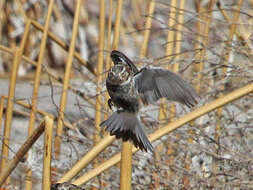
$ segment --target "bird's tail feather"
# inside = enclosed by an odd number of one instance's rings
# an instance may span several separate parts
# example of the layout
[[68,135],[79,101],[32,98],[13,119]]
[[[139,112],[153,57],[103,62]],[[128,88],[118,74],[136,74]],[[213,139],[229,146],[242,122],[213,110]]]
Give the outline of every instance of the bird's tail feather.
[[140,121],[137,116],[133,113],[128,112],[124,111],[116,111],[106,120],[101,123],[100,126],[102,127],[106,126],[105,130],[109,132],[111,136],[115,134],[116,138],[120,138],[124,141],[128,141],[129,140],[133,142],[133,143],[136,147],[146,151],[148,150],[152,152],[153,151],[153,147],[149,140],[148,139],[141,125]]

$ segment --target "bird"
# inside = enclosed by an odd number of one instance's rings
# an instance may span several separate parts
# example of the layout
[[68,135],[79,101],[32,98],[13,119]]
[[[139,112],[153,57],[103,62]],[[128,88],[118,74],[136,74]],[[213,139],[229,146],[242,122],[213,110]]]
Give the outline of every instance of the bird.
[[146,66],[140,69],[138,69],[130,59],[126,55],[121,52],[116,50],[112,50],[110,55],[111,59],[114,64],[109,71],[106,80],[106,88],[110,97],[108,101],[108,105],[111,110],[114,106],[116,109],[107,120],[103,121],[100,125],[101,128],[105,127],[105,130],[110,133],[111,136],[115,135],[117,139],[121,139],[124,141],[132,141],[135,147],[147,152],[153,152],[154,149],[145,132],[142,126],[140,119],[139,111],[142,105],[146,106],[147,105],[152,104],[163,98],[181,103],[191,108],[197,104],[199,97],[196,92],[189,83],[184,80],[181,76],[166,69],[155,67]]

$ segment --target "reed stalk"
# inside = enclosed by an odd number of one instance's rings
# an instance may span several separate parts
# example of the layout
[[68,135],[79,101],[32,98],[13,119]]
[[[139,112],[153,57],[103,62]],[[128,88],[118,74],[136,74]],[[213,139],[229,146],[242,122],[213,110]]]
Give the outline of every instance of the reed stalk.
[[[62,41],[61,39],[51,32],[48,32],[48,37],[56,43],[65,50],[68,51],[69,49],[69,45]],[[96,75],[95,71],[91,68],[87,66],[87,62],[84,60],[83,59],[80,54],[75,51],[74,53],[74,57],[79,61],[79,63],[86,67],[89,71],[95,75]],[[44,31],[44,27],[36,21],[34,20],[31,21],[31,22],[34,27],[43,32]]]
[[41,135],[43,132],[45,128],[45,120],[43,120],[37,128],[33,131],[29,137],[25,142],[19,149],[17,153],[15,155],[11,161],[9,161],[7,165],[3,169],[0,174],[0,187],[2,186],[7,178],[16,167],[21,160],[22,160],[25,155],[29,150],[31,147],[37,140]]
[[52,150],[53,130],[53,123],[54,123],[53,119],[49,117],[45,117],[45,127],[44,144],[44,150],[43,167],[43,172],[42,185],[42,189],[45,190],[49,190],[51,187],[51,168]]
[[[30,117],[28,131],[28,136],[30,136],[31,135],[34,128],[35,122],[36,111],[38,100],[38,93],[40,84],[40,80],[41,72],[44,56],[47,39],[48,35],[49,27],[52,11],[54,4],[54,0],[50,0],[50,1],[46,18],[44,31],[43,34],[40,47],[40,51],[38,57],[38,61],[36,65],[36,68],[34,82],[32,98],[31,105]],[[28,168],[27,167],[26,173],[26,177],[25,186],[26,190],[31,190],[32,188],[32,180],[31,182],[32,175],[32,171]],[[29,155],[27,153],[27,159]]]
[[[226,47],[223,53],[224,57],[223,56],[223,61],[221,64],[226,66],[227,65],[228,65],[229,58],[231,55],[231,53],[233,45],[233,40],[234,38],[237,25],[236,23],[238,22],[241,8],[242,8],[243,0],[238,0],[237,4],[237,8],[233,15],[232,24],[230,24],[229,31],[228,39],[226,42]],[[214,136],[215,141],[219,143],[221,131],[221,125],[222,109],[223,111],[222,107],[221,107],[217,109],[217,122],[215,128],[215,138]],[[216,184],[216,176],[218,172],[218,170],[217,166],[214,161],[213,164],[213,170],[214,176],[212,182],[214,184]],[[225,76],[226,76],[227,72],[227,67],[223,67],[222,71],[222,75]],[[225,82],[224,84],[220,86],[220,90],[223,91],[225,90]],[[219,95],[222,96],[222,94]]]
[[[102,103],[101,84],[103,79],[102,76],[103,71],[104,53],[104,46],[105,26],[105,2],[104,0],[100,0],[99,3],[100,16],[99,17],[99,31],[98,50],[98,54],[97,73],[97,84],[96,91],[98,95],[96,96],[95,113],[95,122],[93,138],[93,144],[95,145],[99,142],[100,138],[100,134],[101,130],[100,131],[101,115],[102,108],[101,107]],[[96,167],[98,163],[98,159],[96,159],[97,160],[94,160],[93,165],[94,169]],[[93,185],[92,190],[96,190],[97,188],[98,187],[94,186]],[[94,183],[97,184],[99,184],[98,183],[97,179]]]
[[4,133],[3,137],[4,137],[2,145],[1,161],[0,172],[4,169],[7,162],[8,161],[9,153],[10,138],[11,134],[10,135],[11,129],[12,115],[14,103],[15,92],[16,84],[16,80],[19,64],[20,62],[21,52],[19,48],[16,48],[15,54],[14,55],[14,59],[13,61],[11,74],[10,79],[8,96],[6,112],[6,116],[4,124]]
[[[112,25],[113,7],[113,1],[111,0],[109,0],[109,10],[108,14],[107,29],[107,34],[106,49],[107,51],[111,51],[111,41],[112,29]],[[108,92],[106,92],[104,96],[104,120],[107,120],[111,111],[110,110],[108,106],[107,100],[110,98]],[[110,53],[107,53],[106,56],[105,64],[105,68],[104,68],[106,72],[108,72],[111,66],[111,62]],[[101,180],[100,182],[101,184],[101,188],[103,188],[107,185],[106,184],[105,182]],[[107,132],[104,130],[102,130],[103,137],[105,137]],[[104,78],[105,81],[106,79],[107,73]],[[105,155],[107,152],[107,150],[105,150]]]
[[[177,1],[175,0],[171,0],[170,4],[170,8],[168,18],[168,24],[167,43],[165,53],[166,56],[174,55],[173,54],[175,50],[175,43],[176,43],[174,38],[175,38],[176,31],[174,27],[175,27],[176,22],[177,6]],[[164,122],[168,120],[167,111],[168,113],[168,108],[167,103],[165,99],[162,99],[160,106],[158,118],[160,122]],[[172,164],[174,160],[174,156],[172,154],[174,151],[171,145],[170,146],[170,142],[167,143],[167,155],[170,156],[170,163],[168,163],[166,164],[171,165]],[[160,184],[160,181],[155,171],[153,174],[153,177],[155,181],[155,188],[159,188]],[[158,153],[156,155],[155,153],[155,158],[159,163],[160,158]],[[162,145],[158,147],[158,151],[161,152],[163,148]],[[169,172],[170,176],[167,177],[170,178],[173,174],[174,173],[170,170]],[[172,67],[168,65],[167,68],[168,69],[172,69]],[[172,58],[173,57],[169,58],[172,59]]]
[[[197,31],[197,38],[195,46],[195,49],[202,49],[196,53],[195,58],[198,62],[199,63],[195,65],[195,70],[197,73],[197,81],[198,81],[195,85],[196,92],[199,94],[201,93],[201,85],[203,77],[204,61],[202,60],[207,60],[206,56],[206,49],[204,49],[208,46],[209,40],[209,36],[210,26],[212,19],[212,13],[213,7],[216,1],[217,0],[210,0],[207,6],[205,7],[202,6],[201,2],[198,2],[196,9],[197,9],[198,17],[198,21],[196,25]],[[191,158],[189,154],[187,154],[185,161],[185,169],[189,171],[191,163]],[[188,176],[184,176],[183,179],[184,186],[186,189],[190,188],[190,180]],[[187,139],[188,143],[191,144],[195,141],[191,137]],[[193,130],[189,129],[187,133],[191,136],[194,134]],[[196,125],[194,121],[193,121],[189,124],[192,126]],[[199,122],[202,123],[202,120]]]
[[[149,140],[152,142],[171,132],[185,124],[202,116],[221,107],[246,95],[253,92],[253,83],[249,83],[251,84],[246,85],[227,94],[222,96],[215,100],[181,117],[176,120],[171,122],[165,126],[157,130],[153,133],[149,135]],[[73,184],[77,185],[81,185],[85,183],[102,172],[116,164],[121,160],[121,155],[122,154],[118,153],[111,158],[105,162],[96,167],[74,181]],[[132,149],[132,153],[134,153],[138,151],[135,147]]]
[[[175,29],[173,28],[175,24],[176,19],[176,15],[177,9],[176,10],[177,2],[176,0],[171,0],[170,5],[171,5],[170,8],[168,19],[168,25],[169,31],[168,29],[167,39],[166,52],[165,51],[166,56],[172,55],[174,52],[175,40],[174,42],[175,33]],[[167,105],[165,101],[166,100],[162,100],[162,102],[160,105],[159,116],[159,120],[161,121],[165,121],[167,118]],[[168,69],[172,69],[169,67],[168,65]]]
[[1,131],[2,126],[3,112],[4,108],[5,98],[2,96],[0,100],[0,133],[2,130]]
[[[132,143],[128,141],[122,143],[121,161],[120,170],[120,190],[131,189],[132,167],[132,156],[131,152],[132,148]],[[152,23],[152,17],[149,15],[153,15],[155,8],[155,0],[153,0],[149,2],[148,13],[149,16],[146,19],[145,24],[145,28],[143,41],[140,52],[140,56],[142,57],[146,56],[147,52],[148,45]]]
[[61,140],[63,129],[64,114],[66,107],[67,96],[69,83],[72,66],[73,59],[74,55],[76,40],[78,31],[79,21],[80,9],[82,1],[83,0],[78,0],[76,6],[75,10],[75,14],[73,24],[73,28],[70,46],[69,48],[69,52],[65,69],[64,80],[60,103],[58,120],[57,121],[57,126],[55,142],[54,146],[56,159],[58,159],[60,154]]
[[118,49],[119,38],[121,22],[122,8],[123,0],[119,0],[117,1],[116,16],[114,28],[114,34],[113,38],[112,49]]
[[61,183],[69,181],[73,178],[84,168],[93,160],[95,159],[97,155],[101,152],[115,140],[115,136],[106,135],[99,143],[98,143],[87,153],[76,163],[75,164],[66,174],[64,174],[58,182],[59,183]]

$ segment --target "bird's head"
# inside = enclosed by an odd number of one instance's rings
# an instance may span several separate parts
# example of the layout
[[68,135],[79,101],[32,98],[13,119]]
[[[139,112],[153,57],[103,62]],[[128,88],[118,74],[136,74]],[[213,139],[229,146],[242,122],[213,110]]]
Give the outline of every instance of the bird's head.
[[122,64],[128,67],[129,72],[133,73],[133,74],[138,72],[138,69],[137,68],[131,60],[125,55],[121,52],[116,50],[113,50],[111,53],[111,58],[114,64],[114,65],[121,64]]
[[108,78],[107,79],[111,84],[120,85],[128,82],[129,81],[130,81],[131,76],[126,65],[118,64],[116,65],[114,65],[110,70],[108,74]]

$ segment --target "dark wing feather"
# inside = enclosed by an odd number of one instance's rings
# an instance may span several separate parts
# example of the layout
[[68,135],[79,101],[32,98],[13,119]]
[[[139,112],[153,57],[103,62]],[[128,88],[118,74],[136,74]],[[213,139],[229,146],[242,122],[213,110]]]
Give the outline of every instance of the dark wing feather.
[[127,64],[131,69],[133,73],[137,73],[138,71],[137,67],[134,64],[128,57],[121,52],[116,50],[113,50],[111,53],[111,58],[115,65],[117,64],[124,63],[122,64]]
[[143,68],[134,76],[135,86],[144,104],[152,103],[158,100],[163,97],[168,98],[166,99],[179,102],[191,107],[197,104],[197,98],[198,96],[193,88],[183,79],[178,75],[168,70],[157,68]]

